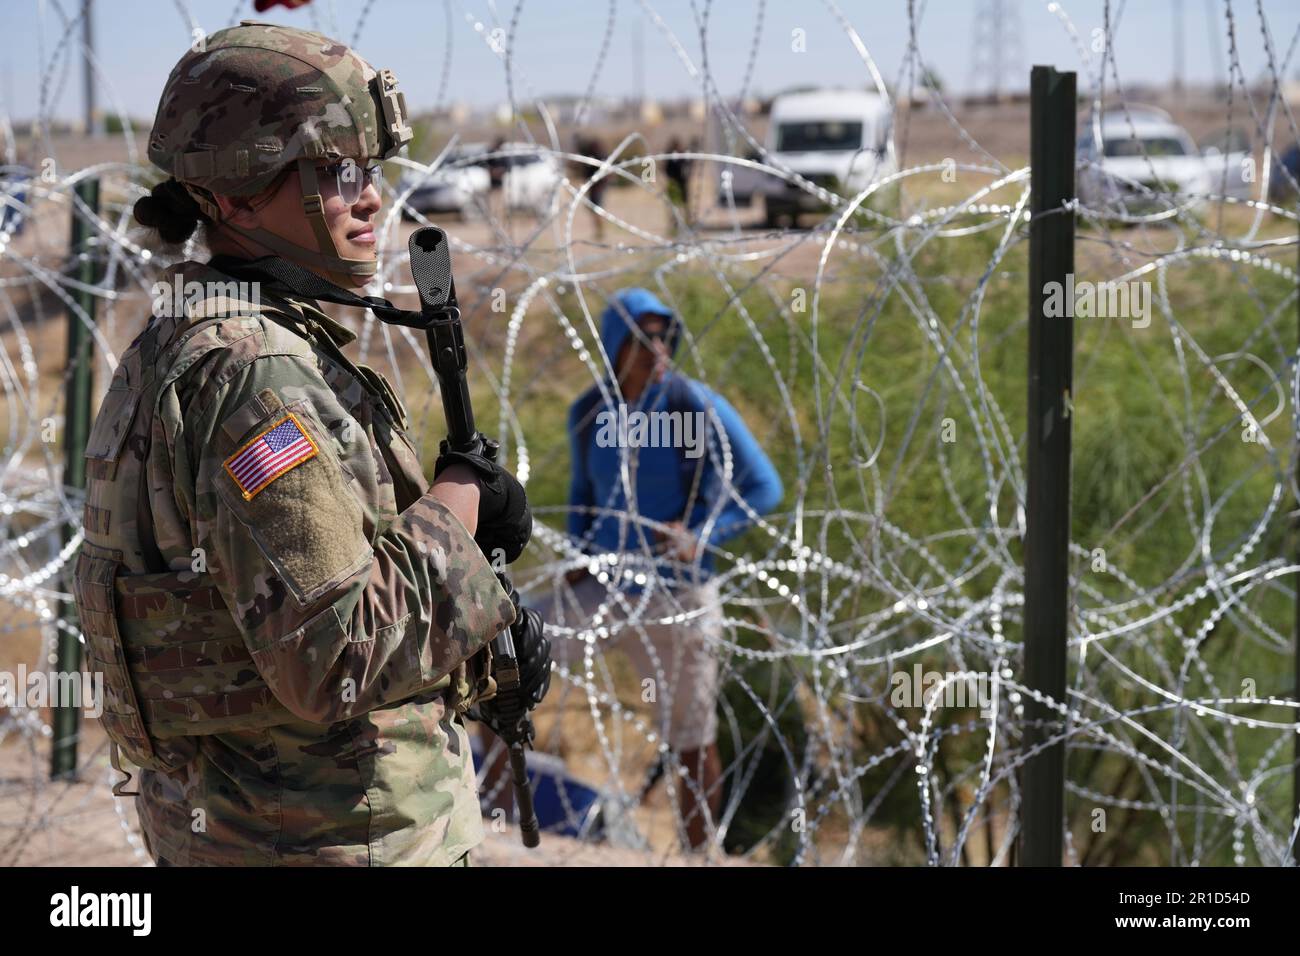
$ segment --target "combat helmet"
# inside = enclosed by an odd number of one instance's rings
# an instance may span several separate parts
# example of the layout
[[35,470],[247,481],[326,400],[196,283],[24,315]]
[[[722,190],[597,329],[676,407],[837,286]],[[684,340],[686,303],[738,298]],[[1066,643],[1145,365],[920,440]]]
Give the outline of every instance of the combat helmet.
[[354,276],[374,275],[376,262],[341,257],[326,226],[316,171],[317,162],[389,158],[412,139],[404,97],[391,70],[374,70],[347,46],[318,33],[248,19],[199,41],[177,62],[164,88],[148,144],[149,160],[181,182],[212,221],[223,222],[212,193],[249,197],[267,188],[290,164],[296,164],[301,180],[303,210],[314,231],[317,249],[308,249],[263,229],[246,230],[224,221],[223,226],[303,265]]

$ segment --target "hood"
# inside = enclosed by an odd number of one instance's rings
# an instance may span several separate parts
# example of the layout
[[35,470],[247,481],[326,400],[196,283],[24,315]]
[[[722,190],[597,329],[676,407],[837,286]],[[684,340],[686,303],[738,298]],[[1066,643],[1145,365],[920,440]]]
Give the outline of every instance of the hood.
[[[669,328],[680,332],[680,320],[655,294],[641,287],[620,289],[611,298],[601,317],[601,341],[611,364],[616,362],[619,351],[626,340],[632,335],[631,326],[639,316],[645,313],[652,313],[663,316],[669,320]],[[682,336],[678,334],[673,337],[672,347],[674,354]]]

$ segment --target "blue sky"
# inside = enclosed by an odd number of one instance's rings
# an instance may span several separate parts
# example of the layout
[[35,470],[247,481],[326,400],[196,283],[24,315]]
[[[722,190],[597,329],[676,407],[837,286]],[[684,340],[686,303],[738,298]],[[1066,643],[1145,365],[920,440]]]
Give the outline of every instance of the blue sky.
[[[429,108],[438,100],[448,35],[453,49],[445,99],[483,106],[507,98],[504,62],[485,41],[497,27],[504,32],[519,9],[514,58],[517,99],[564,92],[581,93],[591,85],[608,18],[609,0],[524,0],[523,4],[469,0],[374,0],[360,33],[358,49],[371,63],[396,71],[413,109]],[[150,118],[168,71],[191,40],[187,13],[209,33],[231,23],[233,14],[318,29],[350,42],[365,0],[314,0],[308,9],[254,14],[251,0],[94,0],[97,52],[107,79],[99,94],[100,108]],[[610,96],[633,95],[637,89],[638,49],[646,94],[668,99],[700,92],[700,86],[645,8],[659,14],[697,68],[704,59],[696,13],[705,10],[707,0],[615,0],[615,22],[595,89]],[[865,65],[829,6],[817,0],[769,0],[764,6],[750,90],[768,94],[798,83],[860,85],[869,81]],[[17,119],[34,117],[44,76],[55,116],[69,119],[81,113],[80,44],[66,72],[52,55],[64,33],[62,16],[75,14],[79,0],[0,0],[0,96]],[[1111,4],[1118,21],[1115,43],[1122,82],[1166,82],[1173,72],[1174,50],[1171,11],[1180,0],[1131,0]],[[966,89],[971,73],[979,0],[914,0],[920,12],[919,44],[926,61],[952,90]],[[707,59],[718,87],[729,96],[741,89],[761,9],[757,0],[715,0],[709,7]],[[839,0],[839,6],[890,83],[896,79],[908,45],[907,0]],[[1047,0],[1019,0],[1020,77],[1036,62],[1083,70],[1075,48]],[[1215,73],[1211,15],[1221,64],[1227,64],[1228,46],[1224,0],[1184,0],[1185,74],[1189,82],[1210,81]],[[1257,76],[1267,65],[1255,0],[1231,0],[1241,61],[1249,77]],[[1277,58],[1284,57],[1300,24],[1300,4],[1292,0],[1261,0]],[[1103,0],[1066,0],[1062,3],[1086,44],[1102,24]],[[794,30],[804,30],[806,52],[792,51]],[[1286,73],[1293,79],[1298,73],[1294,58]]]

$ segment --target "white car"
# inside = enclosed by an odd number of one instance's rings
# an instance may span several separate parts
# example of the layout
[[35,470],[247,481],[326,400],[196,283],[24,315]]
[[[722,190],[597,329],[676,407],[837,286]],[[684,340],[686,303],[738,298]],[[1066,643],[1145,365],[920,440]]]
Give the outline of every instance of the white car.
[[485,144],[460,144],[450,152],[436,170],[429,173],[409,169],[398,186],[399,196],[410,189],[403,215],[407,218],[413,218],[413,213],[458,213],[464,218],[485,201],[490,189],[490,179],[488,171],[478,158],[487,148]]
[[1246,172],[1248,154],[1237,139],[1229,135],[1224,148],[1211,147],[1203,154],[1187,132],[1166,113],[1148,106],[1103,114],[1099,123],[1100,145],[1096,138],[1094,125],[1085,125],[1078,138],[1078,194],[1083,205],[1112,214],[1138,215],[1177,209],[1199,210],[1212,195],[1248,196],[1254,177]]
[[[877,93],[857,90],[818,90],[778,95],[773,102],[765,145],[770,165],[787,168],[825,190],[847,197],[855,196],[880,179],[898,172],[893,136],[893,114],[891,102]],[[788,216],[792,225],[800,212],[824,211],[827,207],[816,194],[776,177],[767,176],[755,190],[765,197],[765,224],[771,228]]]
[[499,151],[508,154],[501,158],[504,171],[502,186],[507,206],[511,209],[524,211],[540,218],[549,218],[559,206],[564,175],[561,165],[553,154],[541,150],[535,144],[511,143],[503,146]]
[[1258,175],[1249,138],[1238,129],[1225,129],[1202,139],[1201,144],[1203,157],[1211,176],[1211,191],[1216,197],[1220,195],[1242,199],[1252,198],[1255,194]]

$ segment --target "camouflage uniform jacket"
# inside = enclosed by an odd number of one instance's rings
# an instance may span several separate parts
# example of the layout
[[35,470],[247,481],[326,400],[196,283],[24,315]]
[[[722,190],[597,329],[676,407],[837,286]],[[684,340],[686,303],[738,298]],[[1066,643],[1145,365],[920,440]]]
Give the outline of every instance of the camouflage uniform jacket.
[[[144,506],[134,510],[135,491],[92,480],[88,484],[86,542],[121,549],[121,577],[171,570],[183,580],[201,559],[265,684],[286,713],[276,725],[182,737],[197,744],[192,758],[177,770],[141,772],[139,818],[151,852],[177,865],[447,865],[483,839],[469,738],[453,707],[470,687],[464,663],[513,620],[513,609],[465,527],[431,494],[406,429],[406,411],[382,376],[347,359],[340,349],[355,337],[310,303],[271,299],[272,312],[217,298],[178,318],[156,315],[122,356],[113,387],[143,379],[168,384],[155,390],[153,407],[109,427],[131,428],[121,452],[138,460]],[[317,451],[256,490],[241,485],[226,463],[291,412]],[[183,263],[182,281],[228,281],[204,264]],[[187,333],[193,334],[175,368],[160,368]],[[192,646],[202,635],[180,636]]]

